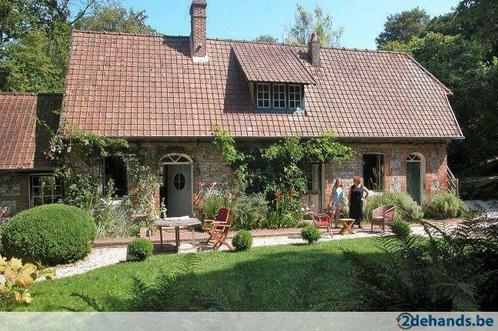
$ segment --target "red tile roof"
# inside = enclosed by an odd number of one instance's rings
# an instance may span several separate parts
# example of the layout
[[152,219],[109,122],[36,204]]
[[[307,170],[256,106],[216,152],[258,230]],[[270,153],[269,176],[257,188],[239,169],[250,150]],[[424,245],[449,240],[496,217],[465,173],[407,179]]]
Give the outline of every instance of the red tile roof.
[[[333,129],[340,138],[440,138],[444,139],[461,138],[462,134],[448,101],[448,90],[409,56],[403,53],[349,50],[321,47],[321,68],[312,67],[307,60],[307,47],[208,39],[208,64],[192,63],[188,37],[151,36],[131,34],[73,31],[69,65],[66,80],[63,121],[65,129],[77,128],[108,136],[139,137],[203,137],[212,135],[215,124],[221,124],[237,137],[316,136]],[[243,69],[245,61],[239,64],[235,54],[248,49],[259,54],[281,54],[283,58],[290,59],[289,54],[297,54],[302,67],[315,79],[317,85],[305,85],[305,115],[255,113],[244,71],[250,73],[248,79],[277,79],[296,70],[296,76],[306,75],[294,58],[284,74],[273,72],[281,63],[274,64],[270,73],[260,72],[253,66]]]
[[43,123],[47,124],[52,131],[58,127],[58,117],[53,111],[61,108],[62,95],[48,94],[18,93],[0,93],[0,169],[45,169],[50,168],[50,161],[46,158],[44,152],[49,149],[50,131]]
[[272,82],[310,84],[315,84],[315,81],[309,72],[303,65],[294,49],[283,45],[252,43],[238,43],[233,46],[234,52],[247,80],[253,82]]

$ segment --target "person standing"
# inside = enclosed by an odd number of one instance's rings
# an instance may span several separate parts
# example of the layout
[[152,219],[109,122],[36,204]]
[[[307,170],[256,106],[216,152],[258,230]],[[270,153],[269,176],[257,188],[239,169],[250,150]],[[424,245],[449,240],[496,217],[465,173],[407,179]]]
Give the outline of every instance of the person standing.
[[353,178],[353,184],[350,189],[349,194],[349,218],[353,219],[356,221],[353,223],[358,225],[358,228],[362,228],[361,223],[363,216],[363,199],[367,199],[369,194],[367,189],[361,184],[362,180],[358,175]]
[[341,179],[336,179],[332,192],[332,199],[331,204],[332,202],[332,216],[333,220],[337,227],[337,222],[341,214],[344,199],[343,184]]

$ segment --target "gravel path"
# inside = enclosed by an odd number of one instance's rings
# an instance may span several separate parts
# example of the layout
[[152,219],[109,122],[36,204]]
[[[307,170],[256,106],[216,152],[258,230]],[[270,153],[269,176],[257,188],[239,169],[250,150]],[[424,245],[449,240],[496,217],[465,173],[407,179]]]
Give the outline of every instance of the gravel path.
[[106,266],[116,264],[122,261],[126,261],[127,249],[126,247],[110,247],[108,248],[96,248],[91,251],[89,255],[84,258],[84,259],[74,263],[55,267],[56,273],[55,278],[62,278],[79,274],[82,274],[94,269],[100,268]]

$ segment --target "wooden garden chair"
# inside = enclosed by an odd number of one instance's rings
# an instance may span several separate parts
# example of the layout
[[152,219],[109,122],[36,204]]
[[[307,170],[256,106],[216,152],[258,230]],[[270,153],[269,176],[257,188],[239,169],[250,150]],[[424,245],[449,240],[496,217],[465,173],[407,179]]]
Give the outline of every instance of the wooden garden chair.
[[328,234],[331,234],[331,219],[330,215],[326,213],[308,212],[307,215],[308,215],[312,218],[314,225],[318,228],[326,228]]
[[[207,244],[212,240],[214,241],[213,250],[218,250],[221,245],[224,244],[231,250],[233,250],[233,246],[227,241],[227,237],[230,230],[233,222],[233,218],[232,211],[228,208],[223,207],[218,210],[217,216],[215,220],[205,220],[205,226],[203,227],[203,231],[208,233],[209,237],[205,244]],[[210,227],[206,226],[210,224]]]
[[382,229],[382,233],[386,232],[385,231],[385,225],[393,220],[395,211],[395,206],[391,205],[387,206],[381,206],[377,208],[372,211],[371,224],[371,230],[373,233],[373,226],[376,225],[380,226]]

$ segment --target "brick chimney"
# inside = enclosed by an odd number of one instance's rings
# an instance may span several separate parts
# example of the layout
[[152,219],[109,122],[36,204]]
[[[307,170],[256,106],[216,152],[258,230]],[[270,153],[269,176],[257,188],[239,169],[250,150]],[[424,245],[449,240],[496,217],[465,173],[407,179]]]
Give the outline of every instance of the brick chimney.
[[208,56],[207,52],[206,31],[206,19],[207,21],[206,9],[207,5],[206,0],[193,0],[190,8],[191,24],[190,46],[191,50],[191,56],[194,62],[207,62]]
[[318,38],[315,32],[312,32],[310,40],[308,46],[309,59],[311,64],[316,67],[320,67],[320,45],[318,39]]

